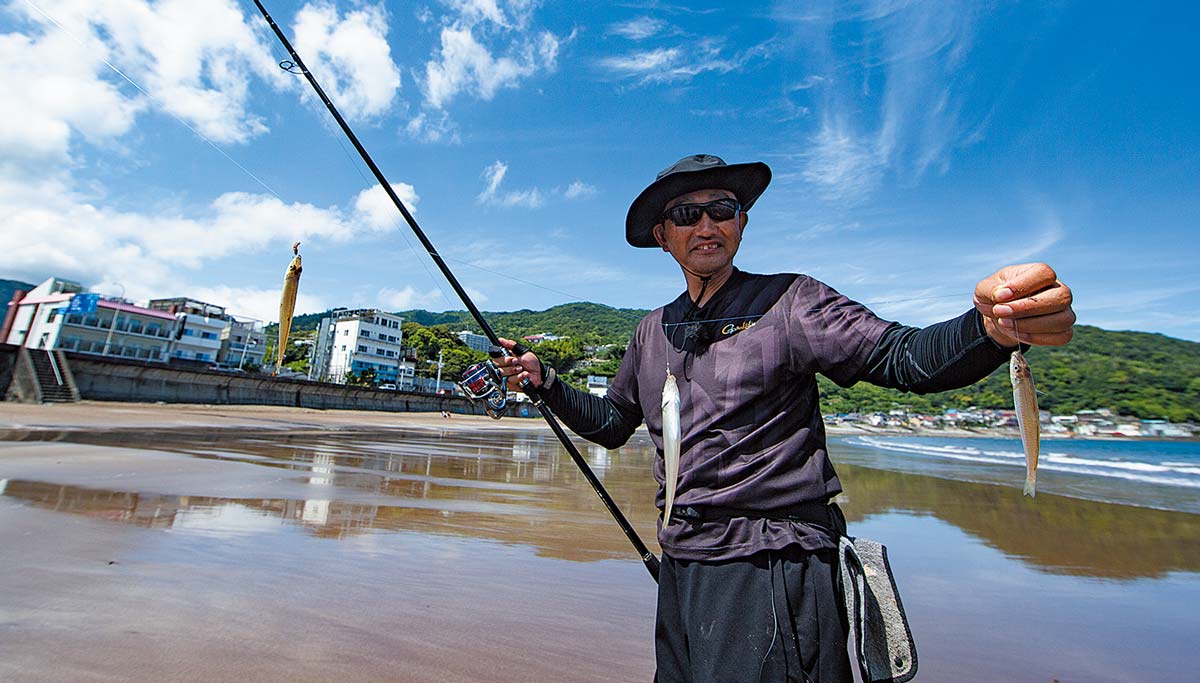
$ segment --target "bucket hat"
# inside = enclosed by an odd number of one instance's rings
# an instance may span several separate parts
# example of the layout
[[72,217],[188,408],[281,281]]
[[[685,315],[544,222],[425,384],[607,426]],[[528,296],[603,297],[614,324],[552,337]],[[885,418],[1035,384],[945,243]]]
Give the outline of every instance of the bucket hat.
[[757,162],[730,165],[716,155],[698,154],[685,157],[660,172],[655,181],[639,194],[630,207],[626,221],[626,239],[633,247],[659,247],[653,235],[653,227],[661,221],[661,216],[666,203],[680,195],[708,188],[726,189],[734,193],[743,210],[748,210],[767,187],[771,178],[771,171],[765,163]]

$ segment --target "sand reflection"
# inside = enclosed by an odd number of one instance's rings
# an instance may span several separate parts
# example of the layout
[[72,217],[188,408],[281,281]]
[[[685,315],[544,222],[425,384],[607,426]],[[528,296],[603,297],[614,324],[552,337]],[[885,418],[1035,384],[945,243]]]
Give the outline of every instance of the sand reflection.
[[[44,440],[140,448],[201,460],[243,464],[281,473],[278,483],[268,480],[251,496],[214,495],[180,475],[173,490],[139,488],[138,474],[120,477],[123,489],[97,487],[28,476],[9,479],[3,485],[3,495],[48,509],[148,527],[203,529],[205,524],[229,530],[231,519],[267,518],[296,525],[319,537],[338,539],[378,530],[466,536],[534,547],[541,556],[580,561],[632,557],[630,547],[553,436],[542,432],[398,430],[384,432],[244,433],[102,433],[43,434]],[[1045,572],[1123,579],[1160,576],[1175,571],[1200,571],[1200,516],[1043,495],[1033,502],[1014,495],[1011,488],[953,481],[849,465],[838,466],[847,491],[843,506],[851,523],[871,515],[895,511],[934,516]],[[648,474],[654,453],[647,440],[638,439],[618,452],[580,442],[582,452],[647,543],[654,546],[654,486]],[[82,460],[79,467],[96,467]]]

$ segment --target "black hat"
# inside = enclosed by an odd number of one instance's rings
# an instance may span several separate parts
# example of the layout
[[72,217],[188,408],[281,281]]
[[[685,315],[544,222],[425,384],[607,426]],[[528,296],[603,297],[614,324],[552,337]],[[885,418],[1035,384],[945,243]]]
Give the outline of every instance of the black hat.
[[772,173],[766,163],[758,162],[728,165],[720,158],[712,155],[699,154],[686,157],[660,172],[655,180],[635,199],[628,212],[626,223],[626,239],[634,247],[659,247],[653,235],[653,227],[661,221],[661,216],[666,203],[683,194],[709,188],[726,189],[734,193],[743,210],[748,210],[769,184]]

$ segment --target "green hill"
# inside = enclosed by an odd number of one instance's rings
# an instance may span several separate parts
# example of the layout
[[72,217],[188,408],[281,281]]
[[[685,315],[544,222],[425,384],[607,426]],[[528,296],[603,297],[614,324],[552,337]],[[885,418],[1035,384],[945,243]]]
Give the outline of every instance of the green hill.
[[[1055,413],[1068,413],[1083,409],[1108,408],[1122,414],[1145,419],[1166,418],[1174,422],[1200,421],[1200,344],[1150,333],[1106,330],[1079,324],[1072,342],[1063,347],[1035,347],[1027,353],[1038,391],[1040,407]],[[826,412],[868,412],[906,405],[916,411],[930,412],[948,407],[1012,408],[1012,391],[1006,364],[986,379],[965,389],[924,396],[918,396],[861,384],[845,390],[827,381],[820,381]]]
[[16,290],[22,290],[29,291],[37,285],[14,280],[0,279],[0,306],[6,305],[11,301],[12,297]]
[[[1111,331],[1080,324],[1071,343],[1064,347],[1036,347],[1027,354],[1038,387],[1040,407],[1059,414],[1083,409],[1104,408],[1143,419],[1166,418],[1174,422],[1200,421],[1200,343],[1145,332]],[[646,310],[618,309],[591,303],[570,303],[542,311],[484,312],[486,318],[500,336],[515,338],[543,332],[567,336],[587,344],[614,343],[624,346]],[[961,390],[921,396],[860,384],[845,390],[821,378],[824,412],[870,412],[904,406],[914,411],[937,412],[949,407],[1012,408],[1012,397],[1006,365],[981,382]],[[481,333],[465,310],[436,313],[420,310],[397,312],[408,322],[455,332],[466,329]],[[314,330],[326,313],[297,316],[292,326],[295,332]],[[615,369],[613,362],[586,371],[603,373]],[[276,333],[274,324],[268,328],[269,339]]]
[[[571,303],[553,307],[544,311],[519,310],[512,312],[483,312],[484,317],[500,336],[515,338],[544,332],[568,336],[589,343],[627,343],[637,322],[649,311],[634,309],[619,309],[592,303]],[[452,311],[437,313],[417,309],[394,312],[406,321],[428,327],[440,327],[455,333],[466,330],[481,334],[481,330],[467,311]],[[317,330],[321,319],[329,315],[331,311],[293,317],[292,333]],[[277,322],[266,327],[269,338],[277,334]]]

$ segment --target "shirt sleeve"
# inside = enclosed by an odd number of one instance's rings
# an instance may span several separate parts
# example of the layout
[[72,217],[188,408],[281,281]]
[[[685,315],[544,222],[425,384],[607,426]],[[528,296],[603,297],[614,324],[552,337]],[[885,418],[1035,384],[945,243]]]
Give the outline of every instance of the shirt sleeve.
[[965,387],[984,378],[1009,359],[1012,349],[1005,350],[986,334],[981,315],[973,308],[959,317],[921,329],[894,323],[886,329],[870,354],[861,379],[880,386],[923,394]]
[[827,285],[807,276],[801,276],[794,286],[791,314],[787,318],[787,336],[793,369],[798,372],[819,372],[843,387],[848,387],[861,380],[872,351],[887,328],[894,324],[880,318],[863,305],[846,297]]

